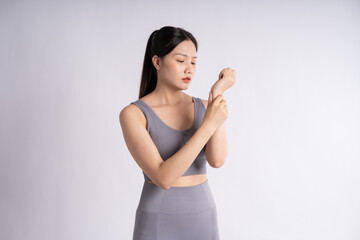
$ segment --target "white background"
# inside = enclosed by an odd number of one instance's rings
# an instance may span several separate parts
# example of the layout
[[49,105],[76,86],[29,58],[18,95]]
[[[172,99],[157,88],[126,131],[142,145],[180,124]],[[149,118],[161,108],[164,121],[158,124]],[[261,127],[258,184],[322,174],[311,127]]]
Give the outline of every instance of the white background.
[[143,59],[148,38],[153,31],[167,25],[181,27],[193,34],[199,43],[197,72],[186,93],[205,99],[223,67],[231,67],[236,70],[237,83],[224,94],[229,110],[229,116],[225,123],[229,146],[229,153],[224,166],[218,169],[208,168],[208,179],[217,205],[221,240],[236,240],[356,240],[360,239],[360,125],[360,2],[347,0],[329,1],[164,1],[103,1],[97,0],[69,1],[0,1],[0,105],[1,109],[0,176],[0,240],[60,240],[131,239],[136,209],[144,180],[141,170],[131,156],[124,142],[118,118],[119,112],[138,97]]

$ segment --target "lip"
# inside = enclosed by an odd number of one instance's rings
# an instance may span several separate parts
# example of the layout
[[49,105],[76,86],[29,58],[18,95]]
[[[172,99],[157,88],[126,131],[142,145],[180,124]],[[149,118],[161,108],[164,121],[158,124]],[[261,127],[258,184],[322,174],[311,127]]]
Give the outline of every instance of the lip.
[[189,77],[186,78],[182,78],[182,80],[189,81],[192,79]]

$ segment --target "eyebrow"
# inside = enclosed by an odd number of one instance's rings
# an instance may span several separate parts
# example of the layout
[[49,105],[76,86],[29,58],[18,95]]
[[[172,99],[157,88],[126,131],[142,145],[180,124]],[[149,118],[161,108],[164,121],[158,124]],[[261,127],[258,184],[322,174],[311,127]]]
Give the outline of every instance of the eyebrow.
[[[173,55],[182,55],[187,57],[188,55],[180,53],[176,53]],[[197,58],[197,56],[192,57],[195,58]]]

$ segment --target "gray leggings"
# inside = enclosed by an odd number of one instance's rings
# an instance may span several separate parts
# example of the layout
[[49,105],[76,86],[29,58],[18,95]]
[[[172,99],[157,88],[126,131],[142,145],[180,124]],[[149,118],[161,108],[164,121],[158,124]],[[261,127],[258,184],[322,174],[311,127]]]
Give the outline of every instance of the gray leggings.
[[195,186],[179,187],[171,187],[167,190],[162,189],[156,185],[145,182],[144,183],[138,207],[136,211],[133,235],[133,240],[220,240],[218,228],[216,205],[207,180],[205,182]]

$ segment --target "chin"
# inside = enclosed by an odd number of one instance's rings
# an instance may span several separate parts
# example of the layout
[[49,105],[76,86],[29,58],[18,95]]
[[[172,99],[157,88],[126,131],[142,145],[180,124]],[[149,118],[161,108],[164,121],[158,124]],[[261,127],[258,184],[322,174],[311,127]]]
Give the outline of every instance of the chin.
[[189,83],[181,82],[181,83],[174,86],[175,87],[181,89],[185,89],[189,88],[190,84]]
[[190,85],[188,84],[184,85],[181,87],[184,89],[188,89]]

